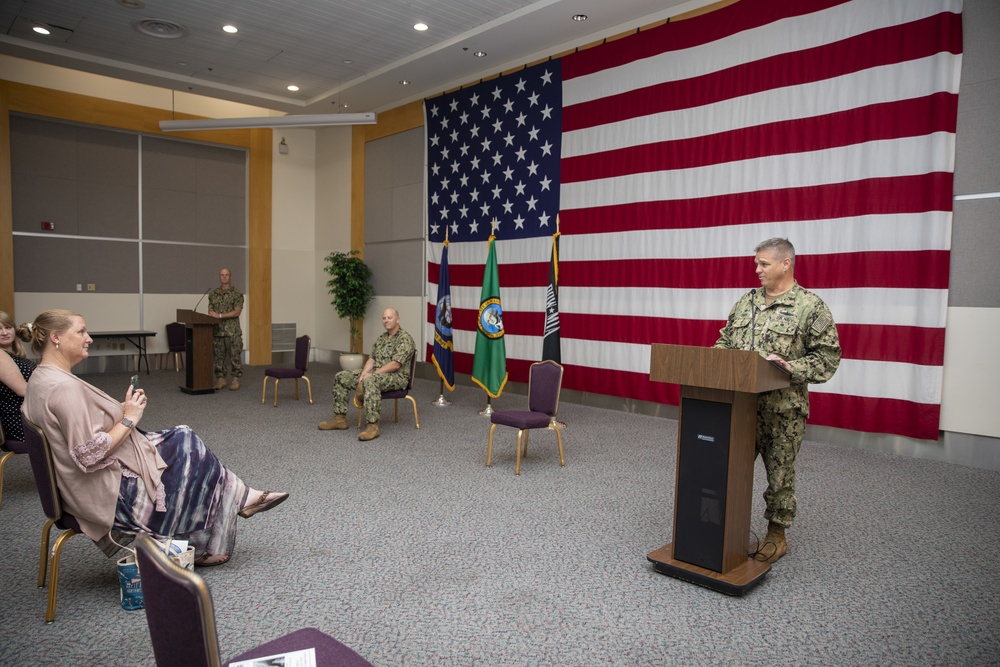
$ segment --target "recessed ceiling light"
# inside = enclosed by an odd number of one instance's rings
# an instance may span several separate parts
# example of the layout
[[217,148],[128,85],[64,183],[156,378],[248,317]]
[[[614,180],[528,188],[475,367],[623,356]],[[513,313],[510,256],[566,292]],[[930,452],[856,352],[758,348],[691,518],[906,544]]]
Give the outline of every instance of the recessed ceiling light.
[[404,79],[399,81],[400,84],[406,86],[404,85],[409,85],[411,82],[408,80]]
[[31,29],[35,32],[42,35],[47,35],[51,34],[49,30],[45,27],[41,26],[35,26]]
[[131,9],[141,9],[145,7],[145,3],[140,0],[116,0],[119,5],[126,8]]
[[341,61],[345,64],[352,64],[353,62],[353,60],[348,58],[346,58]]
[[481,58],[486,56],[488,52],[482,51],[480,50],[473,53],[474,56],[477,57]]
[[189,64],[185,61],[177,61],[177,65],[180,66],[186,66]]
[[295,92],[299,90],[299,86],[292,84],[294,85],[288,85],[287,88],[290,91]]
[[587,20],[588,16],[584,14],[577,14],[572,16],[572,20],[580,22]]
[[344,103],[340,105],[343,108],[348,108],[352,105],[349,103]]
[[234,34],[238,32],[238,28],[236,26],[230,25],[226,25],[222,27],[224,31],[231,34]]
[[428,25],[422,22],[417,22],[419,23],[414,24],[413,29],[419,31],[424,31],[428,30]]

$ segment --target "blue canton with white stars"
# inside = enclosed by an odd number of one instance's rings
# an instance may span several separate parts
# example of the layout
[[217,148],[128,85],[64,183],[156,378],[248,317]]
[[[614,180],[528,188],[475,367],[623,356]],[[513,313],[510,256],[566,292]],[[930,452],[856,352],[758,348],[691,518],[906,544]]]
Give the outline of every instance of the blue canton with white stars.
[[498,241],[555,234],[559,202],[559,167],[561,140],[562,85],[559,61],[550,61],[426,101],[428,156],[428,240],[443,243],[447,231],[450,242],[488,240],[493,224]]

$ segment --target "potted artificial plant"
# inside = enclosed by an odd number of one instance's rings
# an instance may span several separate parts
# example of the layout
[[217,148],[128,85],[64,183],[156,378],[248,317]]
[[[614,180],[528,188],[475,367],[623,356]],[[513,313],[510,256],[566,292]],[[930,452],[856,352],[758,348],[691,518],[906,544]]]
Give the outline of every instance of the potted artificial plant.
[[347,253],[341,252],[331,252],[325,259],[326,263],[324,271],[332,277],[327,283],[328,290],[332,298],[331,303],[341,319],[348,319],[350,328],[350,344],[349,353],[341,354],[340,363],[342,369],[360,369],[364,363],[364,357],[360,348],[361,323],[374,296],[374,289],[371,283],[372,272],[356,250]]

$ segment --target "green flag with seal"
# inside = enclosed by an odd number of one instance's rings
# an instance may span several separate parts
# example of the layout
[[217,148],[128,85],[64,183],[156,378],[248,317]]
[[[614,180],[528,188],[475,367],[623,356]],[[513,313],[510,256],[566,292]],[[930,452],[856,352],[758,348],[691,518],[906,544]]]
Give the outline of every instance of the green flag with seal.
[[498,398],[502,392],[507,380],[503,317],[495,245],[495,236],[491,235],[488,241],[488,254],[484,274],[478,318],[477,336],[473,367],[472,380],[484,389],[491,398]]

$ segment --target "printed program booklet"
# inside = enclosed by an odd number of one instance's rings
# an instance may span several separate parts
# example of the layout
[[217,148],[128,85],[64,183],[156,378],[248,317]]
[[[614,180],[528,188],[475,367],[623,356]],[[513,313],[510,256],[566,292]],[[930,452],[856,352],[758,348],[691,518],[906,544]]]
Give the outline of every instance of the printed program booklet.
[[229,667],[316,667],[316,657],[314,648],[307,649],[280,654],[250,659],[231,663]]

